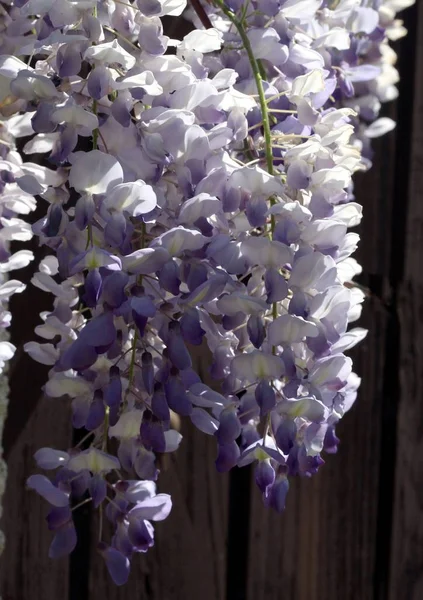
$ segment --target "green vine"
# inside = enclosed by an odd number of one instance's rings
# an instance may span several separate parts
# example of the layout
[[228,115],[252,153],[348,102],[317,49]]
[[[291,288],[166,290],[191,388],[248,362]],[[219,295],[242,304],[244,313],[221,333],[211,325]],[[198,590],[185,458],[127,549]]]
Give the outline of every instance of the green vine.
[[[222,0],[215,0],[215,3],[222,11],[236,28],[240,36],[249,59],[258,92],[260,106],[262,114],[262,121],[265,143],[265,148],[267,168],[269,174],[274,175],[272,146],[270,124],[269,112],[265,96],[263,85],[262,67],[254,55],[254,53],[242,20],[237,17],[225,4]],[[271,204],[274,204],[274,200],[271,199]]]
[[[240,36],[248,56],[257,88],[262,117],[262,125],[264,134],[266,162],[268,171],[270,175],[274,175],[272,140],[270,126],[270,114],[264,91],[263,82],[265,79],[264,69],[262,63],[255,56],[251,44],[244,26],[243,18],[238,18],[225,4],[223,0],[215,0],[215,3],[222,11],[236,28]],[[275,218],[272,213],[270,223],[270,232],[272,240],[275,227]],[[278,313],[277,308],[277,303],[273,303],[272,308],[272,316],[273,320],[277,318]],[[270,197],[270,205],[273,206],[276,202],[274,197]],[[272,347],[273,354],[276,354],[276,348]]]

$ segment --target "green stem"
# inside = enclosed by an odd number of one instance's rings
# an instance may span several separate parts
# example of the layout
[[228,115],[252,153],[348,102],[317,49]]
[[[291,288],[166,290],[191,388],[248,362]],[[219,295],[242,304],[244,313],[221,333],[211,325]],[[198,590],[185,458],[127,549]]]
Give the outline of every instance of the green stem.
[[128,391],[132,385],[134,376],[134,372],[136,355],[136,350],[138,339],[138,330],[135,326],[134,335],[134,336],[132,344],[132,348],[130,364],[129,369],[129,380]]
[[[236,28],[242,41],[250,62],[257,89],[262,116],[262,122],[265,144],[265,150],[267,169],[270,175],[274,175],[272,143],[270,125],[270,114],[264,91],[263,82],[265,79],[265,74],[263,66],[260,60],[256,59],[250,42],[242,20],[240,19],[225,5],[224,0],[214,0],[216,4],[222,11]],[[270,221],[270,228],[271,238],[273,239],[275,224],[275,218],[272,213]],[[272,308],[272,315],[273,319],[277,318],[277,303],[273,303]],[[273,206],[276,202],[274,197],[270,197],[270,205]],[[273,354],[276,354],[276,347],[272,347]]]
[[109,406],[106,406],[105,411],[104,423],[104,427],[102,445],[102,450],[103,452],[107,452],[108,431],[109,429],[109,416],[110,410]]
[[[259,63],[255,56],[250,42],[242,21],[226,6],[223,0],[215,0],[215,3],[222,11],[236,28],[240,36],[249,59],[258,92],[260,106],[262,114],[263,129],[265,142],[267,169],[270,175],[274,175],[272,146],[269,115],[263,84],[263,79]],[[274,200],[271,199],[271,204],[274,204]]]
[[[98,136],[99,132],[98,128],[97,128],[93,130],[93,150],[96,150],[98,147]],[[94,99],[92,105],[92,110],[93,114],[97,116],[98,112],[98,104],[97,100]]]
[[[135,364],[136,360],[136,353],[139,336],[137,327],[135,326],[133,342],[132,343],[131,356],[129,370],[129,378],[128,393],[132,386],[134,377]],[[145,245],[146,227],[144,222],[142,222],[141,229],[140,248],[144,248]],[[141,286],[143,281],[143,276],[139,275],[136,282]]]

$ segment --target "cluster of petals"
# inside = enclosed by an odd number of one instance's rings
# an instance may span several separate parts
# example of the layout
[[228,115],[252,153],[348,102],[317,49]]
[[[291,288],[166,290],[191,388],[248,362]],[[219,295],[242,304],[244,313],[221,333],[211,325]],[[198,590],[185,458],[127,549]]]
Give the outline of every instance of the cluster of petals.
[[[23,292],[26,286],[19,280],[14,278],[12,272],[28,266],[34,258],[30,250],[22,248],[16,250],[11,248],[11,242],[25,242],[32,238],[31,226],[25,221],[25,216],[32,212],[36,206],[36,201],[33,194],[25,190],[25,182],[28,178],[42,176],[39,165],[23,161],[16,149],[15,140],[15,129],[19,130],[20,115],[3,118],[0,122],[0,288],[0,373],[2,373],[6,362],[12,358],[16,350],[15,346],[9,342],[6,330],[11,322],[12,316],[8,308],[9,299],[14,294]],[[56,174],[52,172],[53,178]]]
[[[43,447],[35,456],[39,468],[55,471],[53,477],[32,474],[27,483],[51,504],[47,524],[54,534],[49,554],[54,558],[71,552],[77,543],[72,512],[88,501],[115,527],[112,539],[104,540],[101,529],[98,548],[116,584],[125,583],[133,553],[145,552],[155,542],[152,521],[164,520],[172,509],[169,495],[155,493],[161,454],[175,451],[181,442],[178,423],[182,419],[217,441],[216,469],[221,472],[254,463],[255,478],[266,505],[283,511],[290,476],[312,476],[323,463],[322,452],[337,452],[336,424],[354,403],[360,381],[345,353],[365,337],[365,329],[348,326],[359,318],[364,294],[352,280],[362,270],[352,255],[360,238],[348,229],[359,224],[362,212],[353,195],[352,175],[371,166],[371,139],[392,129],[395,123],[379,115],[382,103],[397,97],[395,55],[388,43],[406,33],[396,11],[412,4],[412,0],[243,0],[187,5],[185,0],[73,0],[16,0],[3,11],[0,65],[2,108],[16,138],[25,138],[21,159],[10,142],[2,148],[2,224],[6,239],[27,239],[31,231],[15,214],[29,212],[37,203],[46,210],[31,230],[49,250],[31,282],[50,295],[33,340],[24,347],[35,360],[50,367],[45,393],[52,398],[69,397],[72,403],[73,426],[86,434],[75,448],[64,451]],[[195,28],[180,41],[164,34],[161,16],[179,18],[183,11]],[[0,263],[7,271],[32,258],[18,253]],[[192,358],[200,352],[206,357],[199,373]],[[42,167],[26,160],[33,155],[42,156]]]

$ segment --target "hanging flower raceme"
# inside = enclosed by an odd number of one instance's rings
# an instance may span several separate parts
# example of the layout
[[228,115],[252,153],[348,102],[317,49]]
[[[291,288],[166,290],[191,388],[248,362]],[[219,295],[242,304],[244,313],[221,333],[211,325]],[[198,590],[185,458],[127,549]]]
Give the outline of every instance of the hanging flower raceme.
[[[15,145],[15,138],[22,134],[21,116],[11,117],[0,121],[0,150],[1,156],[0,185],[0,326],[2,330],[9,327],[12,316],[8,308],[9,299],[13,294],[23,292],[26,286],[20,281],[10,276],[11,272],[28,266],[33,259],[33,253],[26,249],[19,249],[15,252],[11,251],[11,242],[25,242],[32,238],[31,226],[21,217],[27,215],[35,209],[36,203],[34,196],[33,186],[38,187],[38,182],[48,176],[46,170],[33,163],[23,163]],[[6,338],[6,332],[0,336],[0,373],[2,372],[6,361],[11,359],[16,349]]]
[[[77,542],[72,513],[88,502],[113,524],[114,537],[104,540],[101,524],[98,549],[117,585],[126,582],[133,553],[146,551],[155,542],[152,522],[167,518],[172,504],[168,495],[156,493],[160,454],[176,451],[182,439],[177,424],[180,417],[217,441],[216,468],[221,472],[254,463],[255,479],[267,506],[283,511],[290,476],[312,476],[323,463],[322,452],[337,452],[336,424],[354,403],[360,381],[345,353],[367,335],[365,329],[347,327],[359,318],[364,295],[352,280],[362,270],[353,257],[359,235],[348,230],[361,222],[361,208],[352,195],[352,175],[370,166],[370,139],[393,128],[393,122],[378,117],[381,103],[395,97],[397,75],[388,41],[404,33],[394,14],[399,2],[331,2],[324,0],[242,1],[195,4],[187,10],[196,28],[181,40],[170,39],[163,31],[161,16],[178,17],[185,9],[185,1],[46,3],[31,0],[10,8],[4,20],[2,68],[3,102],[22,134],[29,137],[22,154],[44,154],[51,168],[40,168],[19,159],[10,185],[19,188],[19,198],[36,195],[46,214],[32,227],[35,235],[52,253],[41,261],[32,283],[54,297],[53,309],[42,313],[37,337],[24,346],[34,359],[51,367],[44,392],[51,397],[70,397],[74,427],[83,431],[79,445],[66,451],[44,448],[35,454],[38,467],[54,471],[53,478],[32,474],[27,483],[52,505],[47,521],[54,535],[49,554],[54,557],[71,552]],[[201,345],[209,351],[213,389],[202,380],[191,359]]]

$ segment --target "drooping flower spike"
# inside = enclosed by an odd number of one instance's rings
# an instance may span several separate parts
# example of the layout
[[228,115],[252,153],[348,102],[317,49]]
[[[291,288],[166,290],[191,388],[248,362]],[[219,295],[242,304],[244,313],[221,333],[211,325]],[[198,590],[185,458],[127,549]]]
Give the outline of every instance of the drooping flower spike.
[[[361,222],[361,208],[353,196],[352,175],[371,166],[371,139],[392,129],[395,123],[379,116],[381,103],[395,98],[398,76],[389,42],[405,33],[394,12],[412,1],[260,0],[222,0],[186,7],[185,0],[48,3],[32,0],[10,4],[4,14],[0,65],[2,109],[14,136],[29,137],[16,167],[6,168],[3,194],[21,198],[19,206],[5,203],[2,223],[15,237],[30,229],[15,217],[25,200],[34,209],[34,195],[46,213],[31,229],[51,254],[41,261],[31,283],[54,296],[53,309],[43,312],[33,340],[24,347],[34,359],[51,367],[44,391],[50,396],[71,398],[73,427],[85,430],[81,444],[68,450],[41,449],[35,456],[39,468],[54,471],[52,478],[32,474],[27,483],[53,506],[46,521],[54,536],[50,550],[52,558],[71,552],[77,542],[72,513],[88,501],[113,523],[114,536],[106,540],[100,527],[98,548],[116,585],[126,582],[133,553],[148,551],[155,541],[152,521],[165,520],[172,506],[169,495],[156,492],[160,454],[176,451],[182,439],[176,423],[182,418],[216,440],[216,468],[221,472],[253,463],[255,480],[267,506],[283,511],[291,476],[312,476],[323,463],[322,452],[337,452],[336,424],[354,403],[360,381],[346,352],[365,337],[366,330],[347,327],[359,318],[364,295],[352,280],[362,270],[352,256],[359,236],[347,230]],[[179,17],[184,10],[194,29],[180,41],[168,38],[160,17]],[[208,348],[213,390],[194,369],[192,357],[201,345]],[[42,168],[26,160],[33,154],[44,154],[51,167]]]

